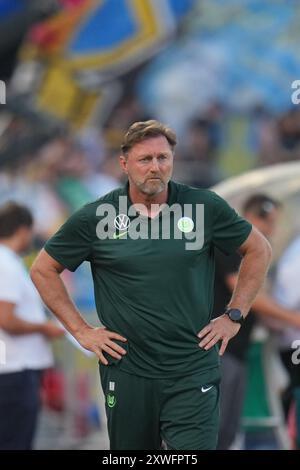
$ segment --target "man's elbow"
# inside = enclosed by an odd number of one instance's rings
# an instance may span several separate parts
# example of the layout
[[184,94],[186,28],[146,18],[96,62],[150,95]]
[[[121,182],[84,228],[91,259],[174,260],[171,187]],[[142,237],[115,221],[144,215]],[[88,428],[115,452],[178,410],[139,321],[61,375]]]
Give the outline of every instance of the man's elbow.
[[264,237],[265,236],[254,227],[250,236],[246,241],[239,251],[242,256],[251,256],[252,258],[262,262],[267,265],[269,265],[272,259],[272,248],[268,240]]
[[263,240],[265,241],[265,255],[268,262],[269,263],[271,262],[272,258],[272,254],[273,252],[272,247],[268,240],[267,239]]
[[256,255],[258,260],[264,261],[264,262],[267,267],[267,269],[270,265],[272,260],[272,250],[273,252],[271,245],[268,240],[264,237],[262,237],[261,240],[259,247],[257,247],[257,253]]
[[32,281],[36,286],[38,282],[38,279],[41,275],[41,270],[39,264],[36,259],[31,267],[30,271],[29,273]]
[[30,276],[32,280],[36,287],[44,280],[48,281],[60,275],[64,268],[55,261],[53,260],[47,255],[42,251],[37,257],[33,263],[30,272]]
[[33,263],[30,270],[30,276],[32,281],[37,288],[38,288],[40,282],[43,278],[47,277],[47,269],[43,264],[39,258],[38,256],[35,261]]

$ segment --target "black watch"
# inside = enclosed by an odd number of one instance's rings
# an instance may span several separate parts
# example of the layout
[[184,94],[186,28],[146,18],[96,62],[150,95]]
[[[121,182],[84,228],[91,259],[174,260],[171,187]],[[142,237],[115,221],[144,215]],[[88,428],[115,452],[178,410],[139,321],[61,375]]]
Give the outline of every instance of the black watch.
[[244,320],[244,318],[241,311],[238,309],[234,308],[230,308],[226,310],[225,313],[234,323],[238,323],[241,325],[243,324]]

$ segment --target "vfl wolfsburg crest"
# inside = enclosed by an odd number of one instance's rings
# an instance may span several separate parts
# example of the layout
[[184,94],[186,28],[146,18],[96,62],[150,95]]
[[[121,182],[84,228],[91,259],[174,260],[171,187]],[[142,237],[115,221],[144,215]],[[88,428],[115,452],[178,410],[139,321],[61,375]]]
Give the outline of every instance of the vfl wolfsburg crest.
[[178,220],[178,228],[181,232],[185,233],[189,233],[193,231],[194,227],[194,223],[192,219],[188,217],[183,217]]
[[113,395],[109,393],[108,394],[106,398],[106,401],[109,408],[113,408],[115,406],[116,402],[116,397]]

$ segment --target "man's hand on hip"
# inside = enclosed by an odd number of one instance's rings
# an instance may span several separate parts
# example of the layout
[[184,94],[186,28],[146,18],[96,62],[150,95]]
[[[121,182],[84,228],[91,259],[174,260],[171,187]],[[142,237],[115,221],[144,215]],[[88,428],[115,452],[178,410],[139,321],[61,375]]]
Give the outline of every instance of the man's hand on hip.
[[202,340],[199,344],[200,347],[208,350],[214,346],[218,341],[222,341],[221,347],[218,355],[223,355],[226,349],[229,340],[235,336],[238,332],[240,328],[240,324],[233,322],[225,313],[219,317],[213,320],[199,332],[197,336]]
[[77,341],[86,349],[96,354],[102,364],[108,365],[108,361],[106,359],[103,354],[104,351],[114,358],[121,359],[126,353],[126,351],[112,340],[118,340],[124,342],[128,340],[116,333],[109,331],[105,327],[101,328],[86,327],[77,334],[76,337]]

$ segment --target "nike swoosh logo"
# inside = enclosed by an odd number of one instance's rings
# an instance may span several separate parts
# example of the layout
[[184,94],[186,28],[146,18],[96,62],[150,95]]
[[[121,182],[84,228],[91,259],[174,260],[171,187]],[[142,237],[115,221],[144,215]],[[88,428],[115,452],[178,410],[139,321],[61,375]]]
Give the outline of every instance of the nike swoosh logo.
[[113,239],[118,239],[122,237],[128,233],[128,231],[124,232],[118,234],[114,233],[113,235]]
[[213,384],[212,386],[205,388],[206,387],[201,387],[201,392],[206,393],[208,391],[212,388],[213,388]]

